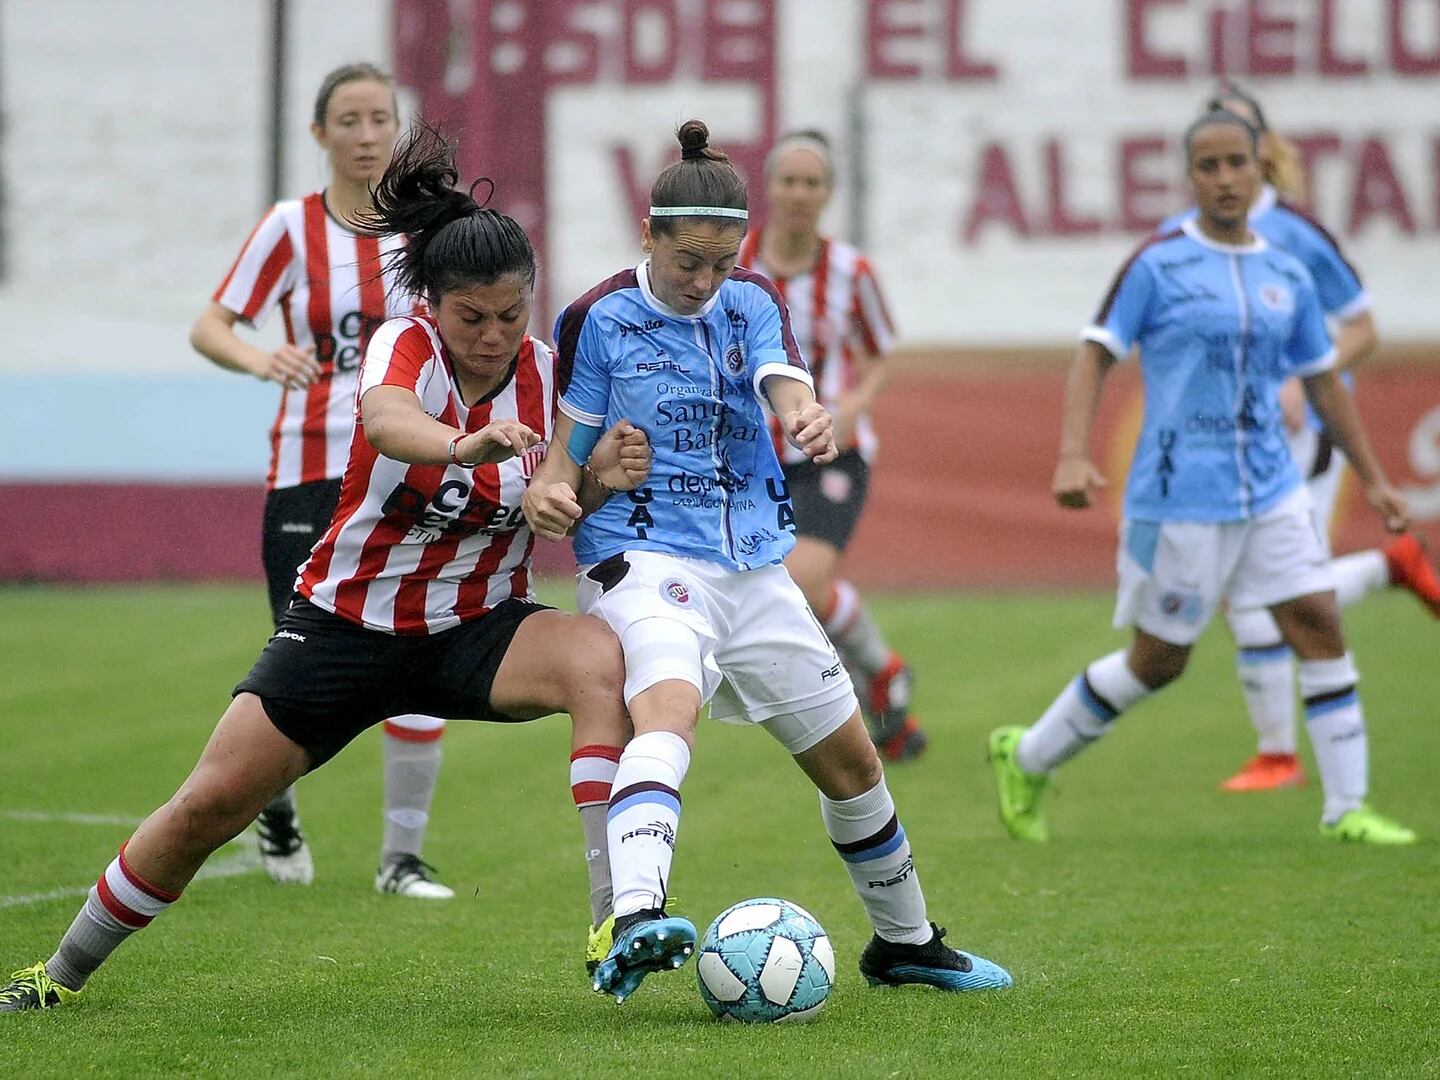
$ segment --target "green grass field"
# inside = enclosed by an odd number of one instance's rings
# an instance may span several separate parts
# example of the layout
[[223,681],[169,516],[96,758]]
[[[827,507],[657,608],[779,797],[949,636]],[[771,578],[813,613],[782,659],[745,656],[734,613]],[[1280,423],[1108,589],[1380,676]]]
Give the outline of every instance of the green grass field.
[[[957,942],[1009,966],[1017,986],[1001,996],[867,989],[854,966],[869,930],[820,825],[814,792],[765,734],[706,723],[687,783],[672,889],[697,925],[739,898],[776,893],[814,911],[834,939],[840,979],[829,1006],[811,1026],[762,1029],[714,1023],[696,994],[693,968],[653,978],[621,1009],[589,991],[581,961],[586,913],[579,830],[567,788],[568,726],[559,718],[513,728],[452,726],[426,853],[459,896],[445,905],[380,897],[371,890],[379,832],[379,733],[371,732],[300,788],[302,815],[318,865],[313,888],[279,888],[248,866],[249,839],[214,858],[230,875],[196,881],[181,903],[121,949],[73,1008],[0,1018],[0,1058],[12,1075],[462,1075],[747,1077],[1132,1075],[1415,1076],[1440,1074],[1440,822],[1435,627],[1403,597],[1377,597],[1347,619],[1364,678],[1376,804],[1423,834],[1411,850],[1341,848],[1317,837],[1318,789],[1223,797],[1215,785],[1252,750],[1224,636],[1212,628],[1183,682],[1123,720],[1117,734],[1062,772],[1048,805],[1054,840],[1044,849],[1011,843],[997,822],[982,743],[992,725],[1032,720],[1078,667],[1122,639],[1108,628],[1108,597],[893,597],[875,608],[919,673],[917,707],[933,738],[927,758],[889,773],[934,915]],[[268,633],[261,589],[0,590],[0,967],[17,968],[46,955],[134,820],[170,796]]]

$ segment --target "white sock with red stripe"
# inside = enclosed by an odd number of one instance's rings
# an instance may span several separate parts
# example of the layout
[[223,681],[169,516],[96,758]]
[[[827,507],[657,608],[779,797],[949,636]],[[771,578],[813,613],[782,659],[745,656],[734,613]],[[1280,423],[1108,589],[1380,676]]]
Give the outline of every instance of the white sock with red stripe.
[[581,747],[572,753],[570,760],[570,780],[573,797],[580,815],[584,837],[592,926],[599,927],[612,912],[613,900],[607,834],[607,816],[612,787],[622,752],[620,747],[593,744]]
[[383,753],[385,785],[384,824],[381,863],[398,854],[420,855],[428,824],[429,812],[438,777],[442,754],[440,741],[444,731],[444,719],[407,713],[384,722]]
[[146,926],[180,897],[149,884],[129,867],[123,844],[120,852],[90,890],[85,903],[45,966],[50,978],[72,990],[80,990],[91,975],[127,937]]
[[838,580],[834,584],[830,606],[823,616],[824,629],[839,652],[849,671],[869,679],[884,670],[891,661],[892,651],[863,604],[856,589],[848,581]]

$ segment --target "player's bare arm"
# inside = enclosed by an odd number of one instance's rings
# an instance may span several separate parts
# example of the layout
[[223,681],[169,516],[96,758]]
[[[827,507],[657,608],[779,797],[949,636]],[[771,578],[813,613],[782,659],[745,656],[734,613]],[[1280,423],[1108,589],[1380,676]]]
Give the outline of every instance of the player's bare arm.
[[1306,393],[1328,432],[1352,464],[1362,484],[1367,500],[1381,518],[1388,530],[1393,533],[1404,532],[1409,524],[1408,508],[1402,495],[1390,485],[1375,455],[1362,426],[1353,397],[1333,369],[1304,379]]
[[1105,377],[1115,360],[1104,347],[1095,342],[1085,341],[1080,344],[1067,376],[1058,460],[1052,483],[1052,493],[1061,507],[1082,510],[1090,505],[1093,491],[1107,486],[1107,480],[1089,458],[1090,435]]
[[238,373],[247,374],[292,388],[299,388],[314,382],[321,371],[312,346],[302,349],[287,343],[271,352],[244,341],[233,330],[240,317],[219,303],[211,302],[191,326],[190,341],[193,348],[218,366]]
[[763,380],[762,388],[791,443],[818,464],[829,464],[838,456],[833,427],[833,420],[829,412],[817,402],[810,386],[800,380],[778,375],[770,375]]
[[475,432],[466,434],[427,415],[415,394],[401,387],[377,386],[365,392],[360,402],[362,424],[367,439],[382,455],[407,463],[436,465],[455,464],[468,465],[497,463],[522,454],[540,441],[540,436],[516,419],[499,419]]

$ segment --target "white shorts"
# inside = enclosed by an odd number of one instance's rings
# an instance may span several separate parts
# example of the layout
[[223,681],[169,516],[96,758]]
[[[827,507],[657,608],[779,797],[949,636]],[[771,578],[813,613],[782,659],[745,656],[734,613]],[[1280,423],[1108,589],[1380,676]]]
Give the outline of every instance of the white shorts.
[[1330,548],[1330,532],[1333,525],[1338,498],[1348,460],[1340,450],[1327,442],[1322,446],[1320,432],[1306,425],[1301,431],[1287,435],[1290,453],[1311,495],[1313,514],[1320,534],[1328,552]]
[[577,592],[579,610],[603,619],[620,638],[627,663],[626,702],[656,683],[674,678],[691,683],[711,705],[711,718],[731,722],[761,724],[794,754],[808,750],[846,722],[858,708],[852,682],[833,647],[786,570],[779,564],[748,571],[734,571],[709,562],[636,550],[580,570]]
[[1200,636],[1223,598],[1235,611],[1266,608],[1284,601],[1333,589],[1328,551],[1317,530],[1307,489],[1302,486],[1267,512],[1244,521],[1214,523],[1125,521],[1122,525],[1117,565],[1119,586],[1114,626],[1134,626],[1171,644],[1190,645]]

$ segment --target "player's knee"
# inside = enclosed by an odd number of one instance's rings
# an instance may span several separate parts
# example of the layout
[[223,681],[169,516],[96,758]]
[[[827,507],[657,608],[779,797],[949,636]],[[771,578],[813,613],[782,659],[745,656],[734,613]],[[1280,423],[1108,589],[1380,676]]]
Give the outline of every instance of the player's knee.
[[1129,660],[1130,666],[1136,677],[1151,691],[1159,690],[1178,679],[1184,672],[1188,663],[1189,650],[1181,648],[1158,650],[1148,650],[1141,654],[1132,653]]
[[171,800],[168,806],[172,837],[175,843],[189,851],[213,851],[244,830],[255,816],[255,798],[239,784],[212,777],[191,777]]
[[625,677],[625,662],[619,639],[605,623],[588,615],[575,616],[575,626],[569,662],[561,674],[562,691],[569,704],[586,695],[596,695],[619,701],[623,692]]

